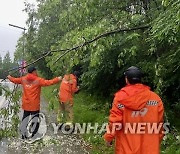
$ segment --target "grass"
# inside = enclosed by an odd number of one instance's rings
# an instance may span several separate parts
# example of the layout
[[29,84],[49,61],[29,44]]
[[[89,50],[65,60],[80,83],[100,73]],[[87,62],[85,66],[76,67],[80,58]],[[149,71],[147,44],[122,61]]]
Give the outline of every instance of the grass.
[[[104,104],[105,100],[103,102],[100,100],[92,96],[90,96],[82,92],[81,92],[74,96],[74,108],[73,106],[74,114],[74,123],[91,123],[93,127],[95,123],[98,123],[100,127],[102,123],[107,122],[108,118],[109,109],[106,108],[107,104]],[[82,137],[83,137],[85,141],[91,145],[91,150],[89,151],[93,154],[102,154],[100,153],[112,154],[113,152],[113,148],[109,148],[105,146],[105,143],[102,136],[103,136],[103,132],[102,134],[94,134],[92,131],[88,134],[83,134]],[[57,91],[53,89],[58,89],[58,85],[54,85],[47,88],[43,88],[42,90],[43,92],[43,96],[47,99],[49,103],[48,108],[49,110],[53,110],[57,111],[59,106],[59,104],[58,100],[55,96],[57,93]],[[100,130],[100,129],[101,128],[97,129]]]
[[[74,112],[75,116],[74,117],[74,122],[83,123],[91,123],[93,127],[96,122],[100,126],[100,128],[103,123],[108,121],[108,114],[106,105],[102,105],[105,104],[105,100],[103,101],[97,99],[96,97],[90,96],[84,93],[79,93],[79,94],[75,96]],[[88,134],[83,134],[83,138],[89,143],[92,145],[91,153],[94,154],[102,154],[100,153],[112,154],[113,152],[113,148],[109,148],[105,146],[105,143],[102,136],[103,136],[104,133],[99,134],[95,134],[92,132]],[[100,129],[101,128],[97,129],[100,130]]]
[[[108,101],[103,99],[88,95],[87,93],[81,92],[77,94],[76,94],[74,98],[74,109],[73,107],[74,113],[74,123],[92,123],[92,127],[94,123],[98,123],[100,125],[108,121],[109,110],[108,106]],[[82,136],[85,140],[85,141],[91,145],[90,153],[95,154],[101,154],[103,153],[108,154],[112,154],[114,153],[113,148],[110,148],[106,146],[102,136],[103,136],[103,133],[99,134],[95,134],[92,132],[88,133],[90,134],[83,134]],[[180,154],[180,138],[179,133],[177,130],[175,134],[175,129],[173,129],[166,137],[163,141],[162,143],[161,150],[161,154]],[[54,85],[56,86],[51,86],[47,88],[43,89],[43,94],[47,100],[49,100],[48,110],[58,110],[58,106],[59,104],[58,99],[54,96],[58,93],[58,91],[53,89],[58,89],[58,85]]]
[[59,107],[58,94],[58,89],[59,85],[53,85],[48,87],[42,88],[42,91],[43,95],[48,102],[48,110],[53,110],[57,111]]

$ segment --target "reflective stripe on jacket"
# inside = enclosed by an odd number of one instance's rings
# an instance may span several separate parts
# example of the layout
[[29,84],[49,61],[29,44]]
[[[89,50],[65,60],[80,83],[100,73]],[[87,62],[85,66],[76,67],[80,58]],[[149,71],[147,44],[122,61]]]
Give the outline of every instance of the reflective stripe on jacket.
[[40,110],[40,99],[41,87],[43,86],[47,86],[58,83],[59,81],[58,77],[51,80],[46,80],[37,76],[33,74],[30,73],[25,76],[19,78],[9,77],[9,80],[14,83],[17,84],[21,84],[23,89],[22,102],[22,108],[23,110],[32,111],[36,111]]
[[74,93],[78,91],[77,82],[77,77],[72,74],[68,74],[64,76],[62,81],[60,85],[59,92],[59,96],[60,102],[64,102],[64,103],[68,102],[73,103],[73,97]]
[[[110,142],[115,138],[115,153],[118,154],[159,154],[160,148],[160,143],[163,136],[161,130],[157,133],[151,133],[151,128],[154,123],[158,125],[157,127],[162,125],[163,119],[163,115],[164,111],[163,104],[159,96],[150,90],[150,88],[144,85],[140,84],[133,85],[128,85],[116,93],[115,96],[112,109],[110,110],[109,123],[107,131],[110,130],[110,133],[106,132],[104,136],[105,140]],[[112,130],[115,123],[121,123],[122,128],[113,132]]]

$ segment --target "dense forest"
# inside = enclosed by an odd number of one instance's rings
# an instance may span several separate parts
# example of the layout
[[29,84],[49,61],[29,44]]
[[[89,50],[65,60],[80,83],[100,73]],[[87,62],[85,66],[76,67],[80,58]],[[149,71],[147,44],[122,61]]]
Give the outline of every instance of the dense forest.
[[16,62],[14,62],[10,56],[10,54],[8,51],[3,58],[0,54],[0,79],[2,79],[6,78],[6,77],[8,74],[7,70],[9,70],[13,68],[17,68],[18,66]]
[[27,23],[29,28],[27,33],[19,40],[17,49],[15,55],[16,60],[22,52],[24,36],[25,38],[25,43],[26,59],[29,63],[41,57],[42,59],[36,63],[42,74],[46,77],[50,77],[53,75],[62,75],[75,69],[81,70],[81,87],[90,93],[104,97],[108,97],[124,85],[123,74],[124,70],[130,66],[135,65],[141,68],[145,72],[144,83],[150,86],[152,89],[160,94],[167,108],[172,110],[171,116],[180,117],[178,110],[180,109],[180,99],[179,95],[180,87],[180,60],[180,48],[179,44],[180,40],[180,4],[179,0],[155,0],[151,1],[147,0],[122,1],[116,0],[111,1],[105,0],[71,0],[38,0],[38,7],[26,3],[26,11],[29,16]]
[[75,0],[37,0],[38,6],[27,3],[25,10],[28,14],[28,18],[27,23],[28,27],[28,31],[19,39],[15,55],[15,61],[21,55],[23,47],[23,40],[25,40],[25,58],[29,63],[37,61],[36,65],[44,77],[48,78],[65,74],[77,69],[81,72],[80,81],[81,89],[87,93],[105,98],[112,98],[115,91],[124,86],[124,79],[123,72],[132,65],[140,67],[144,72],[144,77],[143,82],[151,87],[153,91],[157,92],[161,97],[165,105],[166,113],[166,120],[170,121],[171,125],[177,129],[180,129],[180,124],[179,120],[180,116],[180,97],[179,93],[180,89],[180,13],[180,0],[136,0]]

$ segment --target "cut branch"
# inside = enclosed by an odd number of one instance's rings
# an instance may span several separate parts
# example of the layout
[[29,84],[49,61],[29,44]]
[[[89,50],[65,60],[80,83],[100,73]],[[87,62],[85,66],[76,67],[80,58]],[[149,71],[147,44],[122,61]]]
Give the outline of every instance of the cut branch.
[[5,73],[10,72],[15,70],[19,71],[18,70],[25,68],[34,64],[39,61],[43,58],[47,56],[51,53],[51,51],[47,51],[49,52],[45,52],[47,53],[37,59],[31,63],[30,63],[27,65],[23,67],[14,68],[7,71],[5,71]]
[[[80,48],[89,44],[95,41],[100,39],[101,38],[109,36],[117,33],[129,31],[139,30],[143,30],[148,28],[151,27],[147,25],[145,26],[138,27],[126,29],[119,29],[104,33],[99,35],[93,39],[92,40],[86,41],[80,45],[77,46],[69,49],[59,50],[55,50],[52,52],[61,51],[66,51],[66,52],[59,56],[55,62],[52,64],[54,64],[62,57],[71,51],[76,50],[79,48]],[[85,37],[84,40],[86,40]]]
[[42,59],[50,55],[50,53],[55,52],[63,52],[64,50],[64,53],[63,53],[58,57],[54,63],[55,63],[61,58],[71,51],[76,50],[85,46],[92,43],[93,42],[100,39],[100,38],[107,37],[111,35],[113,35],[117,33],[124,32],[132,31],[137,30],[142,30],[146,29],[150,27],[151,26],[148,25],[144,26],[132,28],[120,29],[119,29],[104,33],[97,36],[94,39],[87,41],[86,40],[84,37],[85,42],[81,44],[71,48],[64,49],[60,49],[48,51],[43,53],[43,56],[40,57],[34,61],[23,67],[14,68],[7,71],[6,70],[6,74],[8,72],[14,71],[16,70],[17,71],[21,69],[23,69],[36,63]]

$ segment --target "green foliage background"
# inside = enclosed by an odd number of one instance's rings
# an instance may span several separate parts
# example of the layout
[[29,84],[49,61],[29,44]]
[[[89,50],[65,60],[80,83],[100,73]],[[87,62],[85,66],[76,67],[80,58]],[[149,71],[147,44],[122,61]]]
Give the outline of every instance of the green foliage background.
[[[125,0],[120,1],[118,0],[65,0],[37,0],[38,4],[37,8],[30,4],[26,3],[26,7],[25,11],[28,13],[29,17],[27,21],[28,31],[24,36],[26,40],[25,46],[26,52],[26,59],[31,62],[43,55],[43,53],[50,50],[65,49],[74,47],[92,39],[101,34],[118,29],[126,29],[148,25],[150,28],[129,31],[125,31],[113,34],[107,37],[103,37],[83,47],[69,53],[64,56],[55,63],[56,59],[65,52],[55,52],[40,61],[36,64],[43,75],[48,78],[65,74],[77,68],[81,71],[81,76],[80,81],[82,90],[103,98],[113,98],[113,93],[124,85],[123,74],[124,70],[133,65],[140,67],[145,73],[144,83],[148,85],[162,97],[167,113],[166,118],[170,121],[172,126],[175,126],[178,130],[180,127],[179,121],[180,115],[180,98],[179,94],[180,88],[180,29],[180,0],[156,0],[152,1],[144,0],[133,0],[135,1]],[[17,60],[22,49],[23,37],[19,41],[15,56]]]
[[[4,57],[3,56],[2,58],[0,54],[0,80],[1,79],[7,78],[6,77],[8,74],[7,70],[17,67],[18,67],[17,61],[16,63],[11,59],[10,54],[11,53],[7,52]],[[17,76],[17,73],[16,74]]]
[[0,96],[2,96],[6,98],[6,100],[8,103],[6,107],[0,109],[0,119],[2,123],[1,122],[0,131],[0,140],[5,137],[17,137],[18,135],[19,119],[19,114],[18,116],[19,110],[19,102],[21,93],[17,85],[15,85],[13,90],[12,90],[6,85],[1,85],[0,83]]
[[[36,63],[43,75],[49,78],[54,75],[62,75],[76,68],[80,69],[81,73],[81,86],[90,93],[107,97],[111,96],[118,89],[124,85],[123,74],[124,70],[130,66],[135,65],[141,68],[146,74],[144,82],[149,85],[152,89],[157,91],[166,101],[173,105],[179,102],[179,92],[180,88],[179,83],[180,78],[179,67],[180,49],[179,45],[180,39],[180,4],[179,0],[163,0],[149,1],[145,0],[127,1],[120,1],[116,0],[112,1],[106,0],[75,0],[71,1],[67,0],[38,0],[38,6],[36,9],[33,5],[26,3],[26,11],[30,17],[27,19],[28,31],[24,36],[26,41],[26,59],[31,62],[41,56],[45,52],[49,50],[58,50],[71,48],[90,40],[103,33],[118,29],[126,29],[148,25],[150,28],[136,30],[119,32],[109,36],[101,38],[83,47],[68,53],[55,63],[57,59],[63,52],[56,52]],[[23,40],[22,37],[19,41],[15,55],[15,59],[18,60],[22,47]]]

